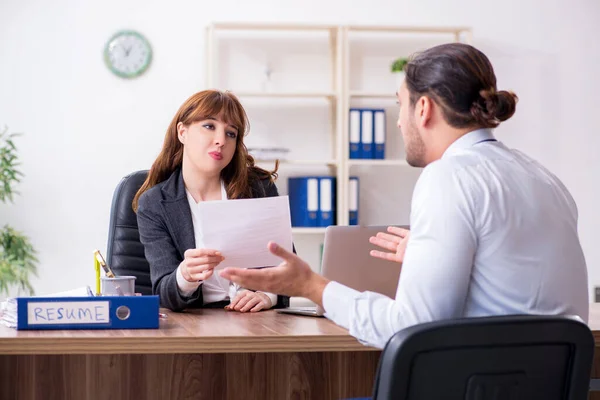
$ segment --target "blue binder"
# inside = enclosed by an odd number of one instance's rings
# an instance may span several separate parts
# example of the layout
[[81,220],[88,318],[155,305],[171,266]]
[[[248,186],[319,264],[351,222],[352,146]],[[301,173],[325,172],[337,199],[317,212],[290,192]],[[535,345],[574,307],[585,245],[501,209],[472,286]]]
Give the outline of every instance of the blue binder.
[[319,212],[318,227],[326,227],[335,224],[336,200],[336,181],[335,177],[319,177]]
[[374,159],[384,159],[385,157],[386,128],[385,111],[384,109],[375,109],[373,115],[374,147]]
[[362,109],[361,114],[361,135],[360,133],[361,140],[361,144],[360,157],[358,158],[365,159],[373,159],[373,150],[374,152],[373,143],[374,135],[373,128],[374,112],[370,109]]
[[350,177],[349,180],[349,199],[348,197],[349,203],[349,225],[358,225],[359,200],[359,177]]
[[350,144],[349,153],[349,159],[359,159],[361,156],[361,109],[351,108],[349,114],[349,146]]
[[288,195],[290,204],[291,224],[294,227],[318,227],[319,199],[319,177],[290,177],[288,180]]
[[54,330],[77,329],[157,329],[159,325],[159,296],[92,296],[88,297],[17,297],[17,330]]

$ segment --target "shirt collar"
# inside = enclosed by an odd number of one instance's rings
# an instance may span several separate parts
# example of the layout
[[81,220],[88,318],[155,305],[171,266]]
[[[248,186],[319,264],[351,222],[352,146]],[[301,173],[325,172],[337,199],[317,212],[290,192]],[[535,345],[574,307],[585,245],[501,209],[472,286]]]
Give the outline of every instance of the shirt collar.
[[482,141],[491,140],[495,140],[495,137],[490,129],[484,128],[486,129],[478,129],[467,133],[462,136],[452,143],[446,150],[443,155],[443,157],[455,150],[468,148]]
[[221,190],[222,200],[228,200],[227,192],[225,184],[223,180],[221,180]]

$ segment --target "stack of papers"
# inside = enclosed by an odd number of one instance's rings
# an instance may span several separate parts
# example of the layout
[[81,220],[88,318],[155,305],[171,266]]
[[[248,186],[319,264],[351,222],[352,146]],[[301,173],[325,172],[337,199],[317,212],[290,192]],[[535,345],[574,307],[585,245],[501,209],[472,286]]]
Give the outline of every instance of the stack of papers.
[[16,328],[17,324],[17,302],[15,298],[10,298],[4,302],[0,302],[0,323],[11,328]]
[[[4,302],[0,302],[0,324],[4,325],[11,328],[16,328],[18,315],[17,312],[17,303],[16,298],[9,298]],[[44,295],[45,296],[33,296],[36,297],[83,297],[94,296],[89,286],[79,288],[68,291]]]

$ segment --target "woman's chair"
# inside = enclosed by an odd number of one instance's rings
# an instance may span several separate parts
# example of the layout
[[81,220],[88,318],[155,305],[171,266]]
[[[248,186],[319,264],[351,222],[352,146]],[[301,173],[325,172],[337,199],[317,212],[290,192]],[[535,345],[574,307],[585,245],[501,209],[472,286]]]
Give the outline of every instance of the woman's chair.
[[117,186],[114,193],[111,207],[107,249],[107,263],[112,268],[116,275],[127,275],[136,276],[136,292],[145,295],[152,295],[152,290],[149,265],[144,255],[144,247],[140,241],[136,215],[132,208],[132,202],[135,195],[147,177],[148,170],[140,170],[123,177]]

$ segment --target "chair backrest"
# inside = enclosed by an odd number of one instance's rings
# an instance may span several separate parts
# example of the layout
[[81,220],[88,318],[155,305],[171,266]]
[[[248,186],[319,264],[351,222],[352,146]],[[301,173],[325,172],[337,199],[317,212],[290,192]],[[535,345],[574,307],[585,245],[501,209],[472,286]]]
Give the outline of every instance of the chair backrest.
[[124,177],[117,186],[114,193],[111,207],[107,249],[107,262],[116,275],[129,275],[136,276],[136,292],[146,295],[152,294],[149,265],[144,255],[144,247],[140,241],[136,215],[132,208],[132,202],[135,195],[147,177],[148,170],[140,170],[132,173]]
[[397,400],[410,399],[510,400],[517,399],[574,400],[587,399],[594,349],[594,340],[590,329],[576,317],[516,315],[510,316],[471,318],[433,322],[413,326],[396,333],[387,343],[381,356],[374,389],[374,400],[393,399]]

